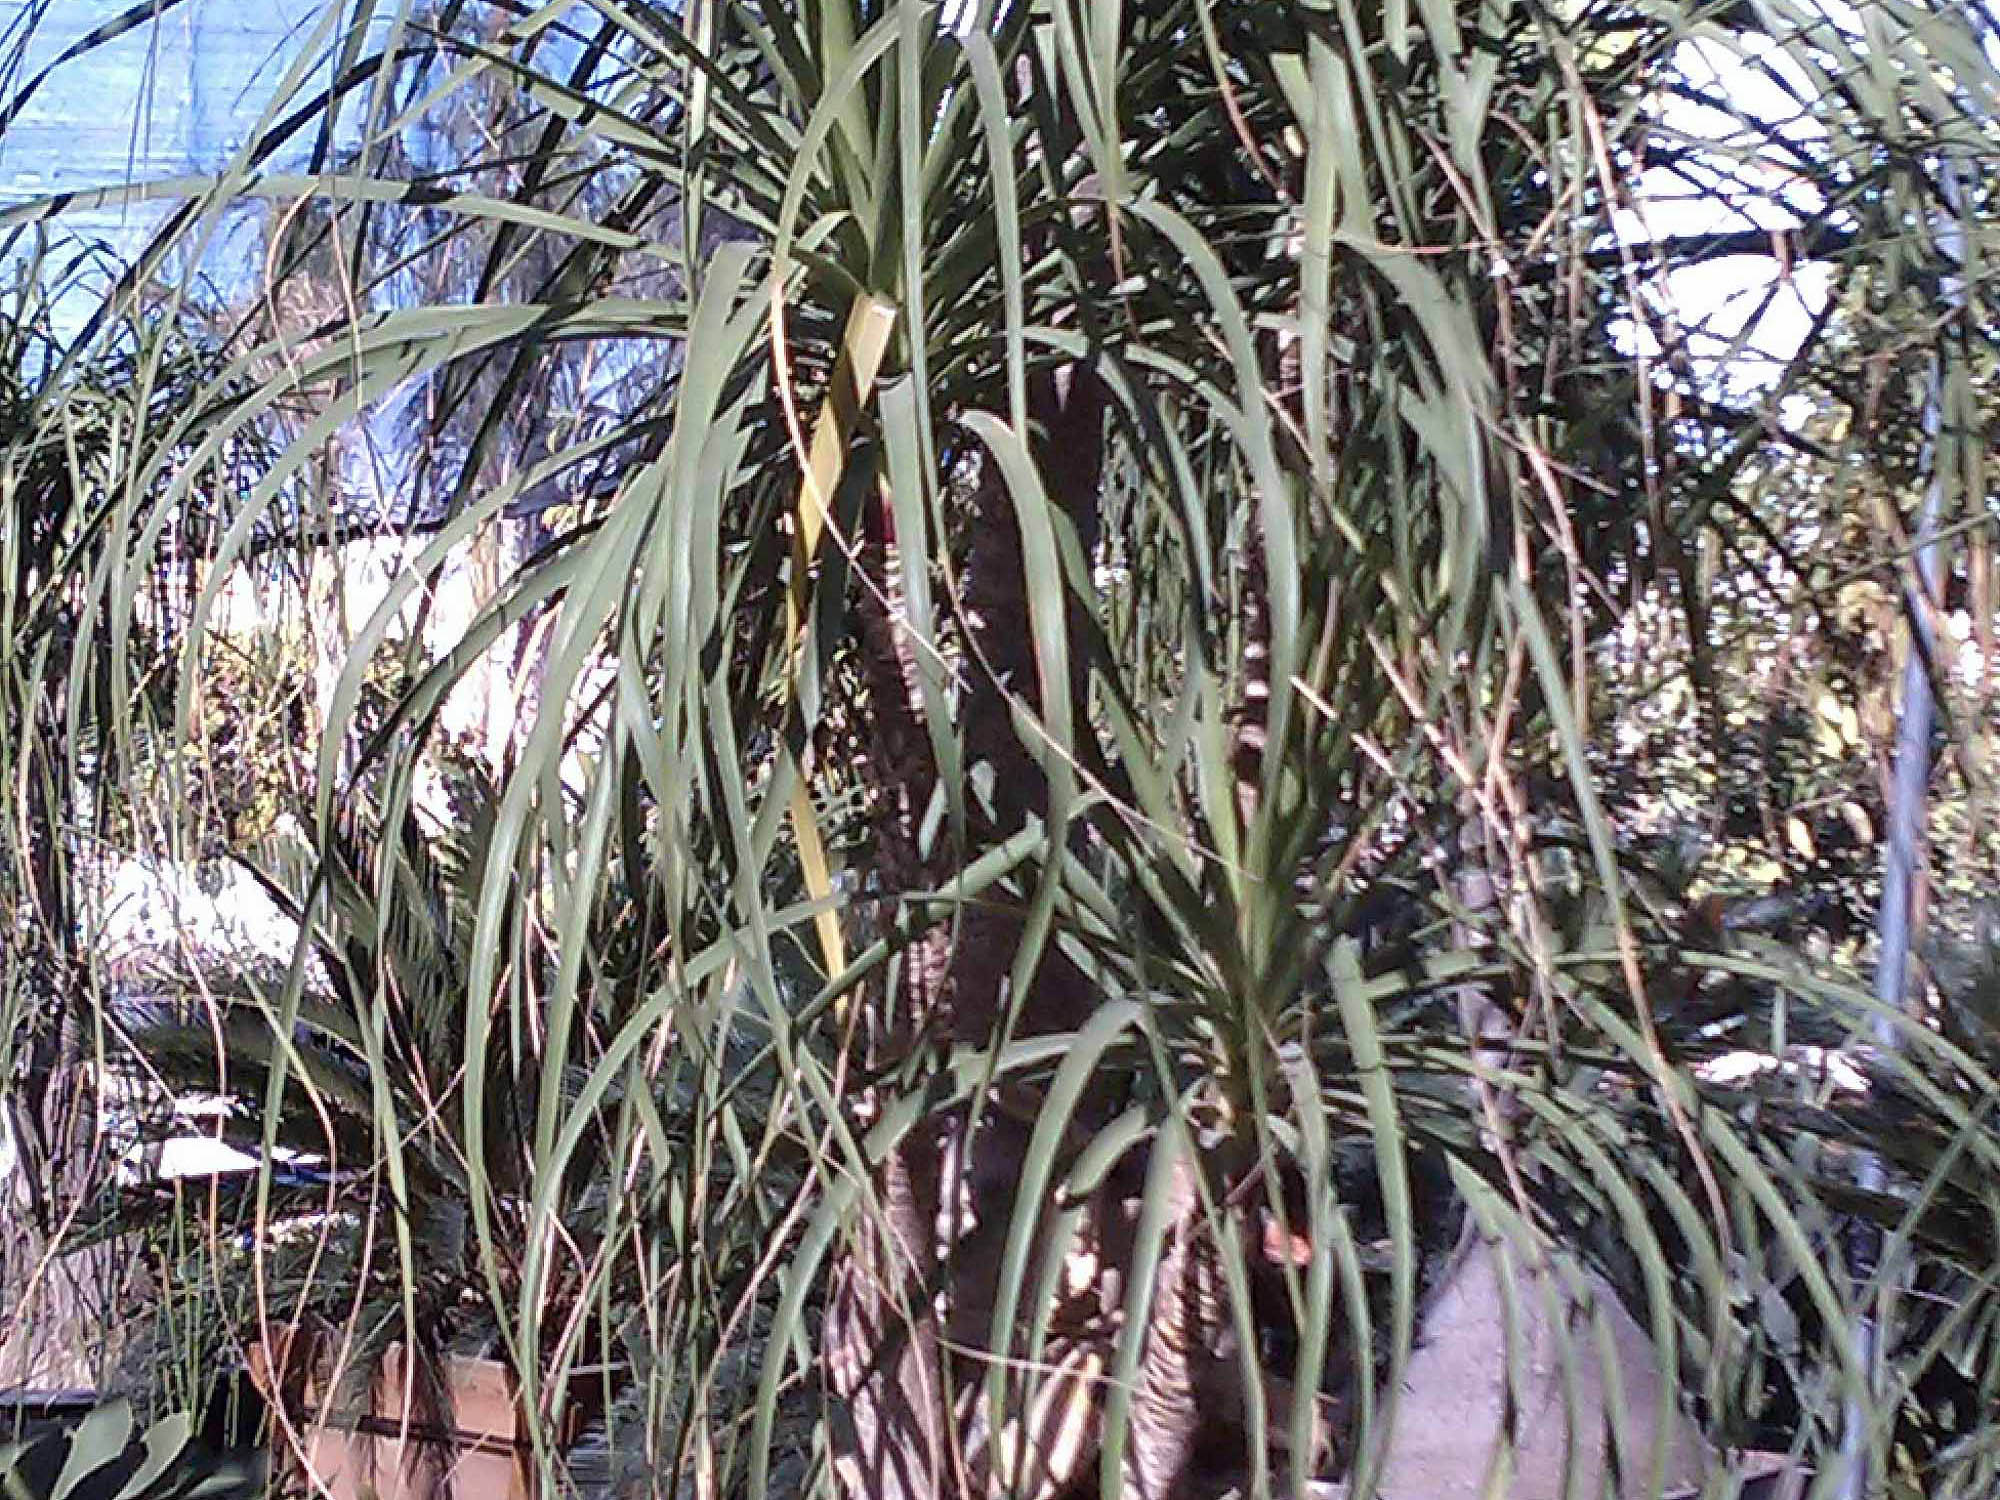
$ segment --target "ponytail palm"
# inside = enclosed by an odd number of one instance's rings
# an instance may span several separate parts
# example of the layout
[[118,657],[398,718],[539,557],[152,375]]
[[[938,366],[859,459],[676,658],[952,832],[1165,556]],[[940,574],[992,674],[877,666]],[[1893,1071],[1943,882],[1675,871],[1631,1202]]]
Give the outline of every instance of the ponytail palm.
[[[315,198],[350,307],[305,340],[282,328],[133,456],[133,503],[105,517],[92,580],[113,612],[243,433],[284,432],[290,444],[203,534],[211,580],[250,553],[361,525],[417,533],[414,565],[353,642],[306,807],[320,873],[298,893],[336,931],[394,933],[417,897],[391,876],[454,687],[527,622],[539,657],[450,957],[419,987],[428,1016],[450,1013],[420,1101],[397,1096],[410,994],[379,949],[348,964],[378,1175],[406,1285],[420,1252],[411,1186],[435,1175],[434,1130],[462,1150],[468,1270],[540,1421],[540,1461],[589,1349],[643,1375],[660,1490],[830,1485],[849,1496],[1056,1492],[1155,1499],[1314,1480],[1394,1481],[1396,1417],[1435,1287],[1475,1246],[1523,1273],[1509,1319],[1571,1320],[1558,1385],[1610,1384],[1610,1303],[1637,1322],[1652,1358],[1648,1433],[1703,1427],[1707,1452],[1788,1445],[1833,1484],[1843,1398],[1872,1424],[1860,1448],[1883,1470],[1908,1393],[1900,1361],[1993,1379],[1989,1121],[1970,1100],[1991,1082],[1974,1055],[1915,1029],[1895,1068],[1931,1127],[1895,1201],[1837,1190],[1848,1117],[1798,1111],[1796,1149],[1696,1077],[1725,1020],[1765,1026],[1772,986],[1850,1025],[1861,1001],[1798,966],[1703,950],[1650,877],[1593,764],[1589,668],[1620,622],[1618,587],[1680,576],[1682,537],[1710,518],[1717,446],[1671,422],[1664,374],[1612,331],[1651,322],[1653,277],[1740,249],[1728,236],[1615,239],[1639,153],[1666,150],[1652,111],[1691,35],[1735,47],[1778,12],[1680,7],[641,5],[363,15],[326,95],[291,99],[212,194]],[[1849,278],[1932,275],[1925,164],[1951,150],[1991,168],[1993,73],[1964,17],[1872,14],[1860,34],[1793,16],[1774,76],[1823,78],[1825,136],[1768,148],[1815,180],[1824,220],[1800,233]],[[1873,1297],[1837,1254],[1843,1214],[1885,1217],[1968,1309],[1869,1369],[1848,1336]],[[460,648],[427,660],[396,612],[463,545],[532,510],[546,539],[466,626]],[[376,138],[478,110],[486,144],[391,175],[385,150],[315,176],[259,176],[285,132],[356,113]],[[415,389],[427,433],[404,500],[368,507],[308,463]],[[1615,1447],[1619,1493],[1658,1493],[1668,1473],[1614,1401],[1613,1432],[1567,1435],[1586,1475]],[[287,1039],[319,1003],[312,963],[249,1004],[252,1024]],[[324,1091],[288,1046],[266,1047],[266,1146],[289,1090]],[[358,719],[378,653],[410,654],[409,685],[384,723]],[[407,279],[446,258],[473,267],[455,300],[407,305]],[[1990,1441],[1946,1447],[1933,1478],[1973,1494]],[[615,390],[607,432],[555,407],[552,391]],[[344,901],[356,828],[380,852],[368,899]],[[1967,200],[1971,243],[1990,241],[1990,188]]]

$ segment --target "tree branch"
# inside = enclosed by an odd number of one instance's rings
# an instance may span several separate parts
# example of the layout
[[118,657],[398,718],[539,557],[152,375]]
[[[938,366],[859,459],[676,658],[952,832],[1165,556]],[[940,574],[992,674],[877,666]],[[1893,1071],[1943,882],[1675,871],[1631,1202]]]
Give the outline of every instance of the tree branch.
[[[1788,229],[1747,228],[1698,234],[1661,236],[1651,240],[1593,248],[1576,258],[1592,270],[1613,270],[1630,261],[1644,269],[1658,270],[1705,264],[1733,256],[1779,257],[1794,265],[1802,261],[1832,259],[1878,243],[1854,232],[1820,222]],[[1533,261],[1516,269],[1516,279],[1523,284],[1540,284],[1554,281],[1571,269],[1568,258]]]

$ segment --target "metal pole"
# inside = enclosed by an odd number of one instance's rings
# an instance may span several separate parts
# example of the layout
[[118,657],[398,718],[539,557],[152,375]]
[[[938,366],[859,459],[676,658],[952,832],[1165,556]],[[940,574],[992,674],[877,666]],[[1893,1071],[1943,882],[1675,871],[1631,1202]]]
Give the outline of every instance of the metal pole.
[[[1945,353],[1941,348],[1932,359],[1923,419],[1927,481],[1917,523],[1915,564],[1918,582],[1908,585],[1911,640],[1906,662],[1890,804],[1885,829],[1885,860],[1878,927],[1880,946],[1872,993],[1885,1008],[1901,1011],[1905,1006],[1913,931],[1915,888],[1931,769],[1930,745],[1934,705],[1926,661],[1935,660],[1929,610],[1941,596],[1941,561],[1935,535],[1948,481],[1942,459]],[[1937,184],[1947,210],[1936,226],[1937,247],[1948,268],[1941,277],[1941,300],[1953,317],[1942,336],[1955,337],[1957,317],[1964,309],[1964,212],[1955,168],[1948,155],[1940,161]],[[1842,1467],[1841,1500],[1865,1500],[1869,1493],[1871,1405],[1850,1398],[1845,1405],[1841,1449]],[[1872,1386],[1878,1341],[1875,1320],[1863,1315],[1856,1328],[1856,1361]],[[1856,1178],[1863,1191],[1880,1192],[1887,1187],[1887,1174],[1878,1155],[1863,1153]],[[1878,1013],[1871,1027],[1875,1044],[1886,1053],[1900,1048],[1900,1028],[1891,1016]],[[1856,1274],[1869,1275],[1878,1246],[1877,1237],[1865,1230],[1857,1235]]]

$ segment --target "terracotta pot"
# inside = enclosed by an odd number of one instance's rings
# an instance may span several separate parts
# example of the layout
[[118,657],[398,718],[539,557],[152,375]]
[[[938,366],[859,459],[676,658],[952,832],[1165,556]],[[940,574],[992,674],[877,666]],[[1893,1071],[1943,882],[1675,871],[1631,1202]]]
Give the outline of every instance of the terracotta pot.
[[[390,1346],[366,1401],[329,1402],[333,1339],[302,1329],[274,1334],[270,1349],[259,1343],[248,1351],[249,1374],[260,1393],[287,1417],[291,1427],[272,1421],[273,1472],[291,1486],[301,1483],[319,1500],[537,1500],[534,1460],[517,1383],[506,1366],[491,1359],[450,1356],[444,1376],[450,1399],[450,1426],[442,1429],[405,1417],[407,1378],[403,1345]],[[441,1468],[445,1483],[439,1490],[430,1488]]]

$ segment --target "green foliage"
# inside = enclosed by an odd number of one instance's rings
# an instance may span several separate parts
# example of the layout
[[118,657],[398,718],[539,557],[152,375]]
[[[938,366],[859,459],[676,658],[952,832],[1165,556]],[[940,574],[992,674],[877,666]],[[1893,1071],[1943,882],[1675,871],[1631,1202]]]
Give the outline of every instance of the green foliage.
[[[1239,1327],[1252,1326],[1246,1210],[1301,1227],[1309,1264],[1283,1277],[1288,1375],[1343,1402],[1339,1467],[1364,1488],[1465,1225],[1561,1280],[1602,1279],[1652,1339],[1665,1413],[1685,1408],[1717,1448],[1789,1448],[1832,1494],[1850,1414],[1871,1476],[1941,1496],[1989,1493],[1995,1465],[1994,1059],[1972,1003],[1887,1018],[1857,985],[1882,822],[1871,751],[1887,746],[1911,496],[1936,477],[1959,535],[1985,536],[1979,433],[1990,429],[1996,70],[1956,7],[1871,8],[1855,23],[1787,6],[1106,4],[860,5],[493,7],[327,6],[259,133],[212,183],[110,187],[96,202],[194,196],[108,308],[173,321],[179,295],[149,277],[230,204],[308,205],[273,238],[277,292],[176,401],[142,361],[101,448],[67,448],[57,512],[31,483],[88,393],[52,374],[7,454],[13,545],[54,534],[17,597],[100,646],[59,670],[50,627],[8,635],[10,782],[96,809],[174,801],[174,826],[247,801],[258,827],[227,829],[300,928],[282,976],[185,964],[178,1016],[106,1036],[105,1058],[160,1091],[213,1093],[261,1170],[208,1209],[219,1264],[258,1301],[217,1310],[237,1336],[302,1314],[382,1348],[490,1347],[520,1375],[540,1473],[556,1478],[571,1417],[607,1410],[662,1492],[757,1494],[822,1487],[844,1414],[812,1376],[830,1291],[895,1214],[889,1183],[937,1137],[1010,1142],[985,1289],[941,1288],[980,1323],[965,1400],[1002,1416],[1035,1382],[1067,1239],[1099,1193],[1132,1225],[1100,1465],[1137,1455],[1154,1277],[1206,1209]],[[1717,202],[1729,165],[1810,185],[1796,253],[1835,268],[1831,310],[1758,409],[1702,375],[1657,294],[1741,249],[1735,230],[1620,240],[1643,163],[1665,158]],[[296,678],[254,684],[209,627],[224,584],[249,556],[366,532],[404,539],[410,564],[350,642],[311,763],[248,754],[255,794],[207,803],[176,792],[230,766],[206,731],[231,703],[304,701]],[[457,553],[528,517],[529,543],[441,651],[404,618]],[[439,728],[454,695],[499,664],[528,685],[488,782]],[[1939,802],[1937,841],[1992,859],[1982,809],[1992,703],[1951,693],[1963,813]],[[1690,38],[1820,99],[1814,132],[1778,130],[1686,62]],[[1969,313],[1939,320],[1936,162],[1961,162]],[[411,456],[387,507],[343,459],[392,430]],[[1908,442],[1917,372],[1940,369],[1954,423],[1927,452]],[[302,871],[246,847],[279,797],[311,835]],[[1689,95],[1743,129],[1715,145],[1656,118],[1658,100]],[[882,372],[856,381],[854,331],[870,306],[895,318]],[[1798,1071],[1798,1044],[1854,1052],[1864,1093]],[[1740,900],[1832,886],[1781,933]],[[136,602],[184,565],[194,582],[135,630]],[[1771,1063],[1747,1084],[1718,1083],[1707,1066],[1746,1049]],[[28,754],[36,723],[87,727],[50,761]],[[1983,550],[1968,549],[1963,585],[1990,640]],[[280,144],[317,138],[311,173],[265,171]],[[151,1195],[110,1226],[201,1211]],[[330,166],[340,119],[369,122],[364,148]],[[31,841],[12,850],[13,881],[55,857]],[[281,1181],[279,1147],[312,1158],[304,1184]],[[814,925],[834,905],[847,962]],[[1851,1046],[1883,1022],[1899,1049]],[[818,557],[793,543],[823,510]],[[815,846],[846,864],[822,889]]]
[[200,1455],[188,1418],[179,1414],[138,1430],[129,1403],[114,1402],[96,1407],[71,1429],[54,1431],[0,1450],[0,1491],[14,1500],[227,1500],[259,1493],[260,1479],[255,1466]]

